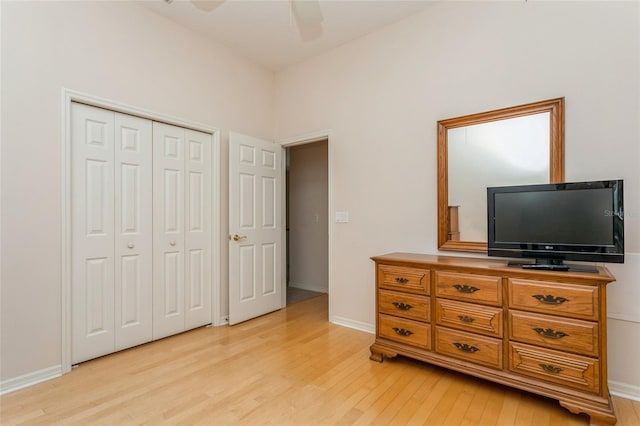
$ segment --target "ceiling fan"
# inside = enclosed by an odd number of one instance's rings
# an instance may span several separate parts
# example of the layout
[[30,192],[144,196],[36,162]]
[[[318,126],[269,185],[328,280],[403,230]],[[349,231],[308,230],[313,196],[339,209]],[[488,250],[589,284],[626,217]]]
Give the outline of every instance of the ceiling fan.
[[[315,40],[323,34],[322,21],[323,23],[323,17],[319,2],[319,0],[289,0],[291,20],[295,22],[302,40],[306,42]],[[228,0],[190,0],[194,7],[204,12],[212,12]],[[174,0],[163,0],[170,4]]]

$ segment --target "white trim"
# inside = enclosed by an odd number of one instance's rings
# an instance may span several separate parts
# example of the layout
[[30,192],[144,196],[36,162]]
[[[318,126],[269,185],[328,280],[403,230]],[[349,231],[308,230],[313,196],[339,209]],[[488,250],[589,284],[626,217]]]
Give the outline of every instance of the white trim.
[[375,325],[370,323],[363,322],[337,316],[334,316],[330,322],[334,324],[346,327],[365,332],[371,334],[375,334]]
[[326,288],[312,284],[289,281],[288,286],[289,287],[316,292],[325,293],[329,290]]
[[[326,140],[328,161],[327,168],[328,204],[327,208],[328,232],[328,285],[328,316],[330,322],[334,322],[333,313],[333,280],[332,276],[333,228],[332,213],[334,209],[333,194],[333,144],[332,140],[333,136],[331,130],[325,129],[290,138],[282,139],[277,141],[283,148]],[[286,253],[286,226],[283,225],[283,253]],[[286,284],[286,273],[283,273],[283,291],[286,305],[286,292],[284,291]],[[286,195],[282,202],[282,208],[285,212]],[[283,190],[286,183],[283,175],[282,184]],[[283,262],[286,262],[286,256],[283,256]]]
[[212,270],[212,293],[211,291],[212,301],[211,305],[212,309],[212,323],[215,327],[229,322],[220,322],[221,301],[220,297],[221,273],[221,244],[223,240],[221,237],[221,216],[220,211],[221,177],[220,132],[216,130],[213,134],[212,159],[212,205],[212,219],[211,223],[212,229],[212,260],[211,264]]
[[287,240],[286,236],[287,212],[286,206],[287,200],[286,181],[287,155],[285,147],[280,144],[280,194],[282,194],[280,198],[281,241],[280,266],[280,292],[281,296],[280,307],[282,309],[286,307],[287,265]]
[[68,90],[63,88],[62,93],[61,122],[61,139],[62,145],[61,156],[61,210],[61,297],[61,373],[65,374],[71,371],[71,253],[71,147],[71,103],[74,97]]
[[629,399],[636,401],[640,401],[640,386],[633,385],[610,380],[608,383],[610,392],[613,395],[624,398]]
[[0,395],[15,391],[27,387],[61,376],[63,374],[61,365],[54,366],[32,372],[13,378],[5,380],[0,383]]
[[276,142],[284,147],[289,147],[311,143],[320,141],[330,139],[331,135],[331,130],[318,130],[320,131],[313,132],[298,136],[280,140]]
[[62,375],[71,371],[71,279],[70,273],[71,261],[71,183],[70,178],[71,156],[71,103],[76,102],[182,127],[211,134],[212,138],[212,215],[217,215],[217,220],[212,220],[212,319],[219,318],[220,306],[219,296],[220,292],[220,216],[219,212],[220,202],[220,132],[218,128],[208,125],[163,114],[62,87],[61,124],[61,140],[62,144],[61,163],[61,211],[61,360],[59,368]]
[[634,315],[631,315],[623,313],[608,312],[607,314],[607,318],[610,319],[621,321],[636,323],[640,323],[640,318]]

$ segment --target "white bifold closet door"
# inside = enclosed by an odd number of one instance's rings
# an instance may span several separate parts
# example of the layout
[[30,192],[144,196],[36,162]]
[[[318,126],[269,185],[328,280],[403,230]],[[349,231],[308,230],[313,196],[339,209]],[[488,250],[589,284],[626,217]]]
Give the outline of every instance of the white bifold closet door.
[[211,135],[157,122],[153,122],[154,158],[153,176],[154,184],[154,313],[153,338],[157,339],[211,322],[211,190],[210,181]]
[[152,131],[151,121],[94,107],[73,103],[72,108],[72,171],[72,363],[76,363],[149,341],[152,337],[152,312],[150,303],[152,292]]
[[211,323],[211,151],[212,135],[82,104],[71,103],[71,156],[72,226],[71,272],[72,358],[73,364]]

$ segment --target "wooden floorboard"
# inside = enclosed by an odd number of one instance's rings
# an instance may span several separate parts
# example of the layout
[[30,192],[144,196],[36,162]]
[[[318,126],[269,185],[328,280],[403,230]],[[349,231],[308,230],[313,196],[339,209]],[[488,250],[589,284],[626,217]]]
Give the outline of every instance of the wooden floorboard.
[[[159,425],[257,425],[488,425],[575,426],[588,424],[587,416],[571,414],[552,400],[477,379],[402,357],[380,363],[370,361],[368,348],[375,336],[327,322],[327,295],[290,305],[280,311],[231,327],[202,328],[83,363],[67,375],[0,397],[0,425]],[[640,402],[613,397],[620,426],[640,425]]]

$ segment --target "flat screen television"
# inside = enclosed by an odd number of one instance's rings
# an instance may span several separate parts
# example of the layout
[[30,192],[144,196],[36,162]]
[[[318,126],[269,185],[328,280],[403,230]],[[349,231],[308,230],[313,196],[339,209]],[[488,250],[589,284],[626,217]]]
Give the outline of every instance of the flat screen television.
[[564,260],[580,261],[624,263],[624,253],[623,180],[602,180],[600,181],[497,187],[487,187],[488,227],[488,256],[494,256],[536,259],[534,263],[524,262],[510,262],[510,266],[535,269],[591,271],[596,272],[595,268],[587,266],[565,265]]

